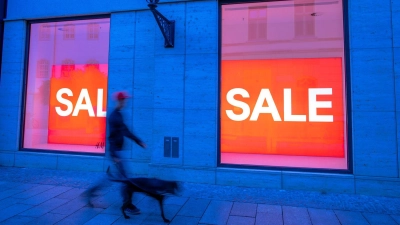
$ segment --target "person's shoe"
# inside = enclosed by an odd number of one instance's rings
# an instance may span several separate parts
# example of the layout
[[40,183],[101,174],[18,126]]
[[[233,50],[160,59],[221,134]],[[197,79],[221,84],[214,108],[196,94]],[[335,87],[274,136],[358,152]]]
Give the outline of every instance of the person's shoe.
[[129,213],[133,215],[136,215],[141,213],[139,209],[138,208],[130,209],[132,208],[128,208],[124,210],[126,211],[125,212]]

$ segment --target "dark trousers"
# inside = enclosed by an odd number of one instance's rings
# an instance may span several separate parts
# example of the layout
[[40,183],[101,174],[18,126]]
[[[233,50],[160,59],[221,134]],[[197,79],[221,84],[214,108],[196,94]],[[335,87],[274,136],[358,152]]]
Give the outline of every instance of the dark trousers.
[[133,190],[129,185],[125,184],[124,183],[121,187],[121,193],[123,200],[123,204],[122,208],[126,208],[135,209],[136,207],[136,206],[132,204]]
[[[116,146],[112,144],[110,144],[109,151],[110,155],[114,162],[115,167],[116,167],[118,172],[120,173],[117,175],[125,179],[127,177],[126,175],[125,168],[122,162],[118,153],[121,149]],[[90,197],[91,196],[96,192],[102,189],[108,181],[109,180],[105,177],[98,181],[92,186],[87,190],[87,191]]]
[[117,175],[122,177],[120,178],[127,179],[126,169],[124,164],[122,160],[121,159],[121,148],[117,146],[110,143],[109,152],[110,150],[110,155],[112,158],[117,169],[119,173],[119,174]]
[[[128,179],[128,177],[126,173],[126,167],[122,160],[121,159],[121,148],[118,147],[112,144],[110,144],[110,154],[114,161],[114,163],[119,173],[118,176],[119,176],[123,179]],[[122,208],[127,208],[134,209],[137,207],[136,206],[132,204],[133,189],[130,186],[126,184],[122,184],[121,189],[121,194],[123,199],[123,204]]]
[[128,178],[126,174],[126,171],[124,163],[120,160],[118,162],[114,162],[116,167],[118,171],[120,176],[124,179],[127,179]]

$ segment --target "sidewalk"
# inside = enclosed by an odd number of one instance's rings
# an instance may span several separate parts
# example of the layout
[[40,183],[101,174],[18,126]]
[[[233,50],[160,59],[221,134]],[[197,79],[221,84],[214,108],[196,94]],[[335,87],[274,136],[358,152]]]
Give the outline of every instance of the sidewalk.
[[[345,194],[324,194],[317,192],[272,190],[261,188],[248,188],[187,183],[182,183],[183,189],[179,196],[169,197],[165,202],[165,209],[166,217],[171,220],[171,224],[189,225],[194,224],[216,224],[273,225],[277,224],[298,225],[308,224],[319,225],[351,225],[376,224],[383,225],[400,224],[400,198],[392,198]],[[0,167],[0,224],[114,224],[165,224],[161,218],[157,201],[139,193],[134,195],[134,204],[140,208],[142,213],[138,215],[133,215],[127,220],[122,216],[119,210],[121,199],[119,191],[119,184],[111,183],[104,190],[94,201],[94,208],[89,207],[80,195],[84,191],[92,184],[103,177],[104,173],[68,171],[61,171],[42,169]]]

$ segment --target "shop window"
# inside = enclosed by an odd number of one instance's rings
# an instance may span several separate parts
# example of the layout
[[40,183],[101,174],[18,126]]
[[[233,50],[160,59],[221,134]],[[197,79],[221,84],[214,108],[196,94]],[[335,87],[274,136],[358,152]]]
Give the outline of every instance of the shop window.
[[295,0],[293,1],[262,1],[254,3],[221,4],[221,26],[220,123],[220,165],[226,165],[267,167],[348,170],[347,138],[346,85],[343,22],[343,1],[309,0]]
[[99,24],[93,23],[91,23],[87,25],[87,39],[90,40],[98,40],[99,38],[99,28],[100,28]]
[[[23,149],[46,151],[93,153],[104,154],[105,149],[107,94],[110,18],[93,19],[64,21],[57,21],[42,23],[30,23],[30,36],[25,108],[25,121],[23,135]],[[87,39],[87,24],[97,24],[103,34],[98,36],[98,42],[92,42]],[[44,44],[38,37],[42,36],[43,27],[51,27],[55,34]]]

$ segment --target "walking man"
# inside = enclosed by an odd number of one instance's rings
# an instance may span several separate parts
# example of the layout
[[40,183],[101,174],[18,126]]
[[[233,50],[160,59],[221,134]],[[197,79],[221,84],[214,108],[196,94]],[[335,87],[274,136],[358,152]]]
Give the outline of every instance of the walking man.
[[[130,96],[124,92],[117,92],[115,96],[117,103],[116,107],[111,113],[108,117],[108,126],[109,130],[108,143],[109,148],[108,148],[110,156],[116,166],[118,172],[117,179],[121,179],[124,180],[128,178],[126,172],[126,168],[121,158],[121,154],[124,141],[124,137],[129,138],[134,141],[143,148],[146,148],[146,144],[131,132],[124,123],[122,115],[120,111],[122,110],[126,103],[126,99]],[[140,210],[135,206],[131,202],[131,196],[126,195],[124,190],[122,190],[123,196],[123,203],[128,212],[135,214],[139,214]],[[89,204],[91,205],[90,201],[96,191],[97,191],[103,187],[104,180],[88,189],[85,193],[88,199]]]
[[126,170],[124,164],[123,164],[120,156],[124,141],[124,136],[129,138],[136,142],[140,146],[143,148],[146,148],[146,144],[137,137],[131,132],[129,130],[123,121],[122,115],[120,111],[126,105],[126,99],[130,97],[124,92],[118,92],[116,95],[117,102],[117,106],[111,113],[108,119],[109,131],[110,134],[108,138],[109,148],[109,152],[118,170],[119,174],[123,179],[127,179]]

